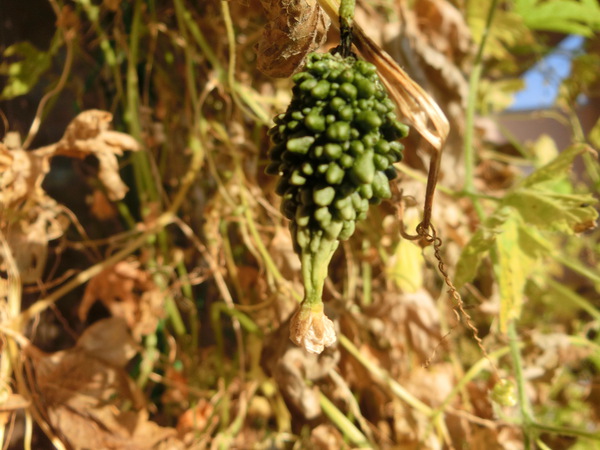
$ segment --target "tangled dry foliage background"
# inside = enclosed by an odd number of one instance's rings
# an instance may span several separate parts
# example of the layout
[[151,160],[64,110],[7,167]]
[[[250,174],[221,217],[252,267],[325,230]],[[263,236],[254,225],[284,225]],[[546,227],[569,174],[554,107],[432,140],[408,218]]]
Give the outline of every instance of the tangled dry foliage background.
[[[4,133],[0,149],[0,428],[5,448],[357,448],[588,449],[600,447],[600,284],[595,203],[600,178],[594,149],[600,145],[600,123],[578,121],[576,100],[585,95],[598,114],[600,10],[595,2],[558,1],[470,2],[438,0],[359,1],[355,21],[437,101],[451,123],[432,220],[443,242],[441,255],[483,342],[480,347],[449,294],[431,249],[400,238],[398,206],[404,204],[404,222],[411,232],[420,220],[429,153],[426,141],[412,131],[396,188],[405,195],[376,207],[334,257],[325,291],[326,306],[338,329],[338,344],[319,356],[307,354],[288,340],[288,320],[302,294],[298,262],[274,192],[275,179],[264,175],[271,118],[287,106],[291,74],[309,51],[336,46],[335,25],[315,0],[190,1],[120,0],[39,0],[28,2],[4,1],[0,95]],[[569,32],[587,36],[570,77],[562,83],[556,109],[524,114],[521,120],[544,117],[566,130],[569,145],[562,149],[547,133],[532,142],[519,141],[495,120],[522,84],[518,77]]]

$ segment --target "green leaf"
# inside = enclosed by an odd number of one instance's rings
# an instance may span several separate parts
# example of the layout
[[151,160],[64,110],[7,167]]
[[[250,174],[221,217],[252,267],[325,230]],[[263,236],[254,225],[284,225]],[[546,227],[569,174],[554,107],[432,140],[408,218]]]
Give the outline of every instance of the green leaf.
[[570,34],[579,34],[585,36],[592,36],[594,32],[600,30],[600,6],[597,2],[588,0],[579,1],[575,0],[519,0],[515,2],[515,12],[523,18],[525,25],[534,30],[553,31]]
[[43,73],[49,68],[51,60],[51,53],[41,51],[28,42],[19,42],[7,48],[4,52],[3,58],[18,57],[21,59],[11,63],[3,62],[0,66],[0,75],[8,77],[6,85],[0,94],[0,100],[6,100],[14,98],[27,93],[34,87]]
[[486,115],[501,111],[511,106],[514,100],[514,95],[525,87],[524,81],[520,78],[506,79],[495,81],[484,79],[480,81],[478,97],[479,106],[479,110],[482,115]]
[[589,151],[588,147],[582,144],[578,144],[570,147],[562,152],[555,158],[547,164],[536,170],[521,182],[521,186],[526,187],[533,187],[534,185],[549,181],[553,181],[567,174],[573,162],[575,157]]
[[483,258],[494,244],[497,236],[501,231],[501,227],[504,222],[509,216],[510,210],[506,208],[495,211],[493,215],[489,217],[477,232],[473,235],[468,243],[463,249],[457,263],[456,270],[453,281],[454,285],[458,289],[474,279]]
[[570,75],[561,83],[557,100],[557,105],[566,109],[570,109],[573,104],[577,102],[580,95],[592,96],[596,86],[600,79],[600,73],[597,68],[600,67],[600,55],[597,51],[590,53],[583,53],[573,58]]
[[502,233],[496,237],[496,251],[497,261],[495,267],[499,286],[500,300],[499,326],[502,332],[506,333],[509,321],[519,319],[523,303],[525,285],[528,278],[535,268],[536,258],[523,250],[523,240],[528,238],[522,234],[519,217],[513,215],[504,223]]
[[536,166],[546,165],[552,161],[559,155],[559,151],[557,148],[555,140],[547,134],[541,134],[531,147],[531,151],[535,158],[535,162]]
[[598,213],[592,205],[597,202],[591,194],[581,194],[577,195],[561,194],[536,189],[520,188],[507,195],[503,200],[503,205],[514,207],[526,223],[540,228],[572,234],[594,228]]
[[[416,292],[423,287],[423,267],[425,262],[421,248],[413,242],[405,239],[401,239],[396,247],[389,269],[388,275],[404,293]],[[418,220],[407,221],[409,229],[414,229],[418,223]]]
[[[499,8],[495,11],[493,25],[488,31],[488,37],[486,47],[485,57],[500,60],[513,60],[514,56],[511,52],[512,47],[526,45],[535,45],[535,40],[531,31],[524,23],[523,19],[520,15],[513,11]],[[475,43],[479,44],[483,36],[488,12],[491,5],[491,0],[486,0],[482,1],[473,1],[467,2],[467,21]]]

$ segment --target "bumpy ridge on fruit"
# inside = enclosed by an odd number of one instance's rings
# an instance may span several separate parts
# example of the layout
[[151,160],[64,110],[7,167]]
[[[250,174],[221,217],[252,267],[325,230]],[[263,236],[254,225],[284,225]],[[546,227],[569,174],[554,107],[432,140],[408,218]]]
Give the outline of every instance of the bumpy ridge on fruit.
[[376,204],[391,196],[389,181],[397,176],[393,163],[402,160],[403,145],[395,140],[407,136],[408,127],[397,120],[393,102],[389,99],[373,65],[365,61],[339,55],[312,53],[308,59],[305,69],[294,76],[293,98],[286,112],[275,117],[275,126],[269,131],[273,144],[270,154],[271,162],[265,171],[269,174],[281,176],[276,191],[282,198],[281,211],[291,222],[290,227],[296,252],[300,254],[304,251],[316,253],[324,239],[331,241],[348,239],[354,232],[355,222],[365,218],[370,204]]

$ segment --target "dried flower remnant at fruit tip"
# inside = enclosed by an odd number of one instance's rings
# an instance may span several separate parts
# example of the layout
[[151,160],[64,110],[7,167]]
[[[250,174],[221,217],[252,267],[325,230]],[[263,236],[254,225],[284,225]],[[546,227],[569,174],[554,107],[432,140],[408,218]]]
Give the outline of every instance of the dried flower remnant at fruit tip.
[[333,323],[323,312],[323,303],[312,306],[305,304],[300,305],[291,320],[290,327],[290,339],[297,345],[312,353],[319,354],[323,352],[324,348],[333,345],[336,341],[336,335]]

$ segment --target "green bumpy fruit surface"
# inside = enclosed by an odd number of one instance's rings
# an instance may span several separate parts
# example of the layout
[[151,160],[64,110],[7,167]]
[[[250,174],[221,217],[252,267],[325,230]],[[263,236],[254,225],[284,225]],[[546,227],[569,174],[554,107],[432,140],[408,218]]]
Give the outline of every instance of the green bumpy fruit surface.
[[265,173],[281,176],[276,192],[283,197],[281,208],[283,214],[291,221],[290,226],[296,253],[316,251],[324,238],[334,241],[348,239],[355,230],[355,221],[364,219],[369,204],[376,204],[391,196],[389,181],[397,175],[392,164],[401,160],[403,147],[397,140],[407,135],[409,127],[396,120],[393,103],[389,98],[372,64],[350,57],[344,58],[338,54],[311,53],[304,70],[294,75],[293,98],[286,112],[275,117],[275,125],[268,133],[274,145],[269,154],[271,161]]

